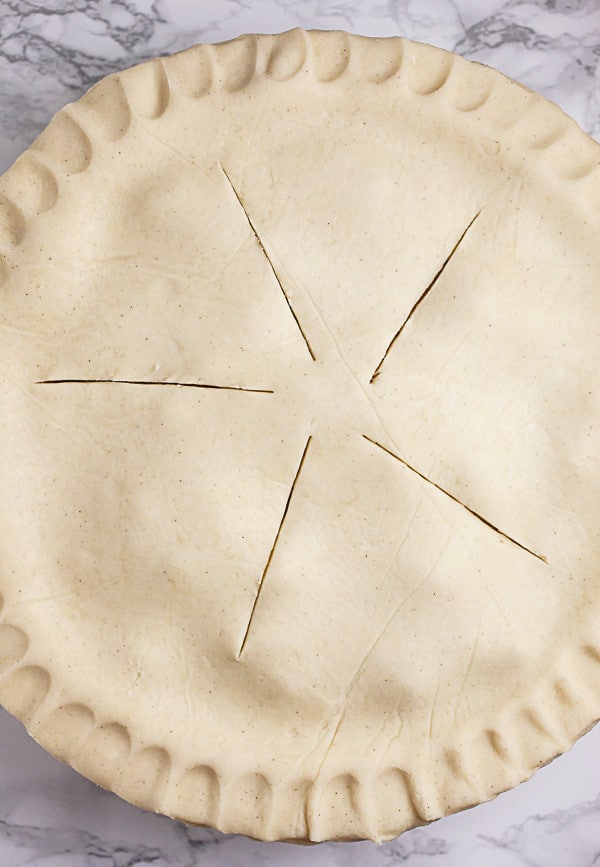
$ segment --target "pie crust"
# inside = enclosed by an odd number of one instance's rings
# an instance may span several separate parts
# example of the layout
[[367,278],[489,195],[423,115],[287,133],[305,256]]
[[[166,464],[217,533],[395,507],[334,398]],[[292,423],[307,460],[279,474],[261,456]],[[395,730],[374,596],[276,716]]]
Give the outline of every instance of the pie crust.
[[600,148],[555,106],[498,73],[435,48],[406,41],[297,30],[192,48],[106,78],[58,115],[0,181],[1,476],[0,527],[0,700],[52,754],[137,805],[185,820],[268,840],[387,839],[407,828],[489,799],[563,751],[600,716],[599,413]]

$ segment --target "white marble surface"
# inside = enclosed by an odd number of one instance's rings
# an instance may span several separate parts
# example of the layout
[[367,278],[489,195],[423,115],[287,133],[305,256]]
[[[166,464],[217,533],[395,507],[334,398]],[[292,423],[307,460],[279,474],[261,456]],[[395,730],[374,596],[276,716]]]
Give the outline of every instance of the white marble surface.
[[[0,0],[0,170],[4,170],[65,102],[74,99],[102,75],[155,54],[175,51],[198,41],[217,41],[250,31],[279,31],[295,26],[342,28],[369,35],[402,35],[434,43],[491,64],[555,100],[592,134],[600,137],[600,0],[347,0],[61,0]],[[228,865],[387,867],[391,865],[463,867],[592,867],[600,862],[600,726],[580,740],[571,752],[537,773],[531,781],[489,803],[406,834],[390,844],[327,844],[306,848],[280,844],[264,844],[207,830],[189,829],[168,819],[142,812],[98,788],[43,752],[13,719],[0,710],[0,867],[37,864],[46,867],[129,867],[133,865]]]

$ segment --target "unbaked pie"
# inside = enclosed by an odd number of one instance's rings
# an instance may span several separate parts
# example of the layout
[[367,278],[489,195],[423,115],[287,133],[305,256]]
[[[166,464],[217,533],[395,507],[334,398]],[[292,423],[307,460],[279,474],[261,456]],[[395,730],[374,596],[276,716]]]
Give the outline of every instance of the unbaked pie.
[[136,804],[189,821],[269,840],[387,839],[404,829],[490,798],[568,747],[600,714],[599,460],[600,150],[560,109],[488,68],[403,39],[368,39],[340,33],[294,31],[196,47],[110,76],[61,112],[1,180],[1,328],[0,699],[44,747],[92,779]]

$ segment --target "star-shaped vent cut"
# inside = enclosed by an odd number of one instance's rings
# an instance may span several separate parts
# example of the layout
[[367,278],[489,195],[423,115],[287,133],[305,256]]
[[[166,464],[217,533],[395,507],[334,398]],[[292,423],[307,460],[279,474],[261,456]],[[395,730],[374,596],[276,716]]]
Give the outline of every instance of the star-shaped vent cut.
[[[326,321],[306,289],[307,301],[313,312],[310,332],[301,321],[283,278],[244,200],[224,167],[219,162],[217,166],[236,201],[270,269],[306,347],[307,359],[311,365],[310,376],[302,378],[310,401],[310,389],[316,389],[320,395],[319,405],[321,410],[298,458],[294,475],[290,480],[287,496],[264,567],[260,576],[237,655],[239,661],[247,646],[260,599],[279,540],[285,532],[285,524],[299,480],[310,457],[312,439],[342,431],[360,437],[366,448],[379,450],[390,458],[390,466],[394,462],[403,466],[429,486],[434,488],[479,522],[530,556],[547,563],[546,558],[506,532],[414,465],[407,455],[400,454],[392,434],[378,411],[372,391],[379,377],[385,374],[386,361],[412,321],[419,308],[435,290],[442,275],[465,239],[475,227],[481,211],[474,214],[450,250],[446,252],[434,277],[418,296],[377,362],[369,379],[363,382],[354,374]],[[40,380],[38,385],[78,383],[108,383],[137,386],[166,386],[212,390],[221,389],[276,397],[276,389],[264,384],[249,386],[199,382],[182,382],[127,379],[105,379],[62,378]]]

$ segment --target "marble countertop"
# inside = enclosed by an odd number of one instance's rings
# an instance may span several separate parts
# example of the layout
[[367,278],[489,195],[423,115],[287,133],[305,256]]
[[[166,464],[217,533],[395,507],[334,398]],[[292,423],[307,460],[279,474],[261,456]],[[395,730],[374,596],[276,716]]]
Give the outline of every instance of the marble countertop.
[[[246,32],[274,32],[295,27],[341,28],[368,35],[402,35],[458,51],[466,57],[491,64],[557,102],[591,134],[600,137],[600,2],[594,0],[194,0],[0,0],[0,171],[4,170],[43,128],[56,110],[82,93],[101,76],[145,58],[181,49],[198,41],[219,41]],[[0,866],[39,865],[46,867],[93,867],[249,865],[375,867],[440,865],[457,867],[591,867],[600,863],[600,726],[585,735],[570,752],[540,771],[529,781],[494,801],[405,834],[389,844],[323,844],[317,847],[265,844],[204,829],[193,829],[135,808],[90,783],[46,753],[28,737],[22,726],[0,709]]]

